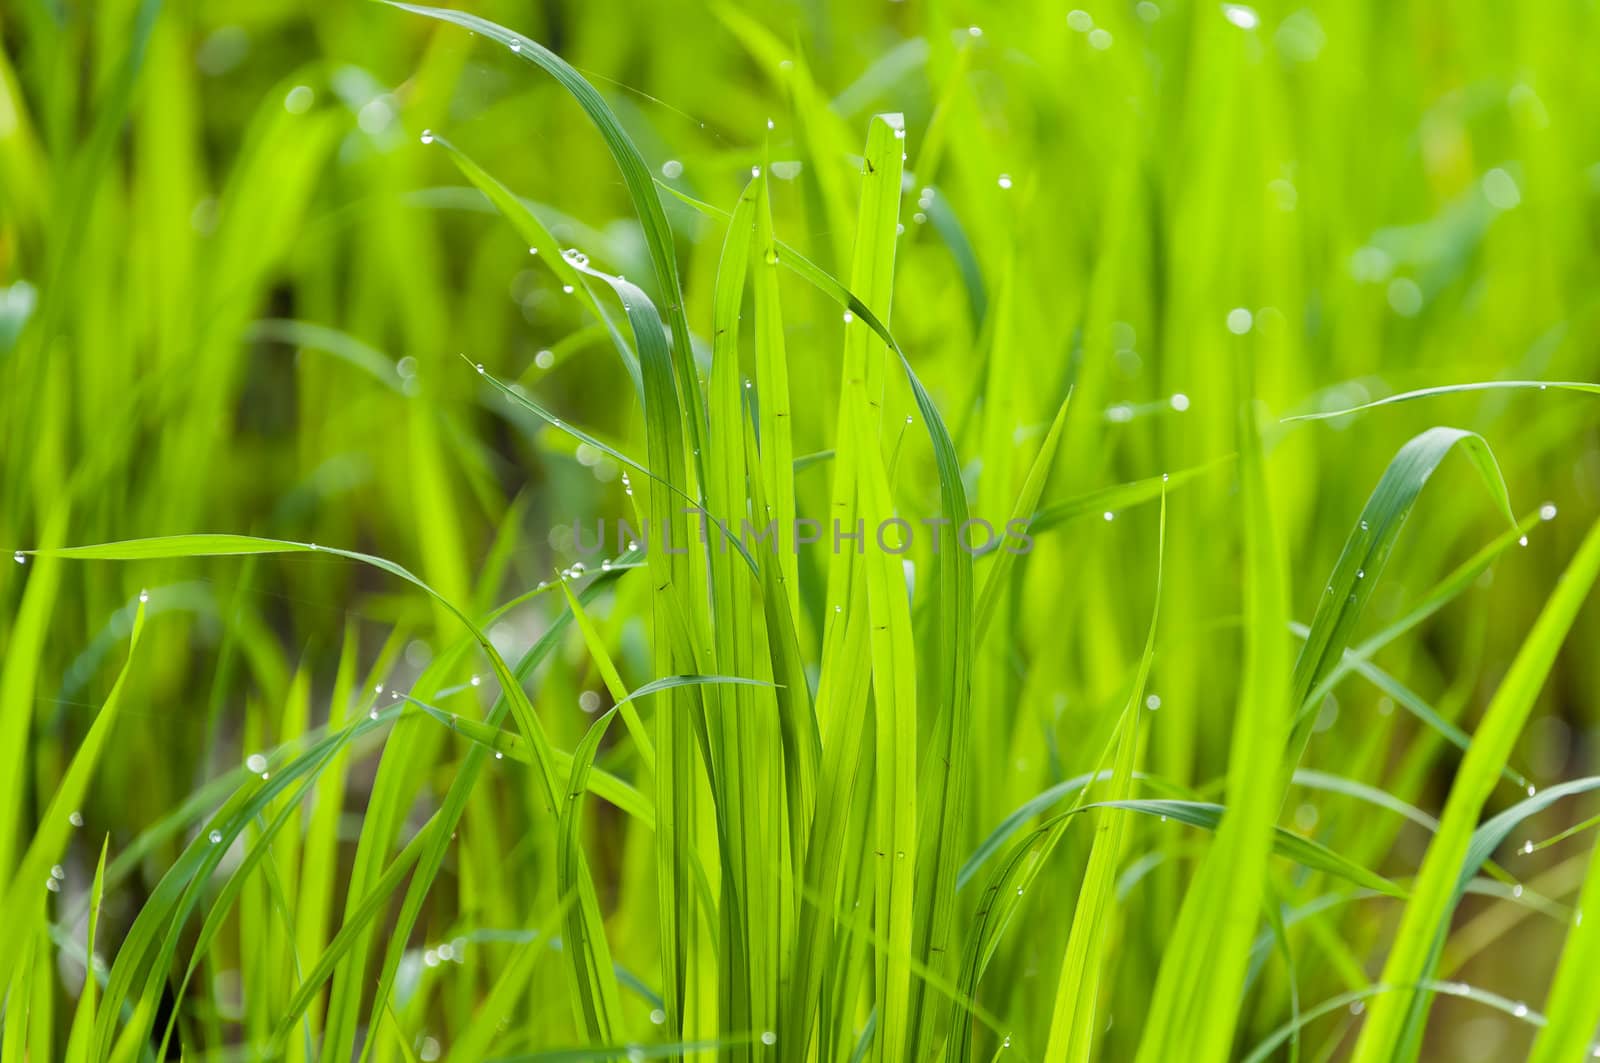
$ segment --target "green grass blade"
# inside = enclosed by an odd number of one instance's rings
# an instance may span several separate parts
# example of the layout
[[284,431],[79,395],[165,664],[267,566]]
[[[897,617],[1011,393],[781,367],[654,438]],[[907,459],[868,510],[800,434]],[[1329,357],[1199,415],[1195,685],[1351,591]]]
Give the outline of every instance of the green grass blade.
[[1536,1037],[1528,1058],[1530,1063],[1555,1063],[1581,1059],[1594,1050],[1595,1031],[1600,1022],[1600,999],[1592,990],[1592,974],[1600,965],[1600,871],[1592,854],[1573,923],[1567,936],[1545,1004],[1546,1024]]
[[[1428,976],[1440,935],[1448,925],[1453,896],[1470,843],[1473,825],[1492,789],[1566,635],[1600,572],[1600,524],[1593,526],[1528,635],[1485,713],[1456,777],[1438,829],[1428,849],[1385,966],[1383,981],[1400,986],[1415,984]],[[1426,1012],[1425,996],[1403,989],[1376,1002],[1355,1049],[1356,1063],[1410,1059],[1416,1050]]]
[[130,631],[128,655],[108,695],[44,812],[38,828],[12,875],[4,896],[3,910],[7,913],[0,935],[0,986],[10,986],[30,942],[39,934],[45,915],[46,883],[52,880],[51,869],[60,859],[74,825],[68,819],[81,805],[98,762],[111,735],[121,709],[124,690],[144,623],[145,611],[142,599]]
[[[1078,897],[1057,987],[1044,1057],[1047,1063],[1091,1059],[1095,1035],[1108,921],[1111,917],[1117,873],[1125,846],[1126,821],[1122,816],[1100,815],[1096,824],[1087,867]],[[1117,751],[1110,783],[1111,801],[1126,801],[1132,796],[1146,683],[1154,653],[1160,601],[1166,529],[1166,513],[1164,496],[1159,523],[1154,604],[1134,683],[1122,715]],[[1052,437],[1058,434],[1065,414],[1065,405],[1052,428]],[[1024,511],[1031,510],[1034,499],[1024,499],[1018,506]],[[1048,439],[1044,448],[1052,451],[1054,445]]]
[[1507,390],[1529,390],[1544,391],[1550,389],[1596,394],[1600,394],[1600,384],[1585,382],[1563,381],[1508,380],[1504,381],[1490,381],[1430,387],[1397,394],[1348,408],[1283,417],[1284,422],[1331,419],[1350,415],[1376,408],[1435,396],[1484,391]]

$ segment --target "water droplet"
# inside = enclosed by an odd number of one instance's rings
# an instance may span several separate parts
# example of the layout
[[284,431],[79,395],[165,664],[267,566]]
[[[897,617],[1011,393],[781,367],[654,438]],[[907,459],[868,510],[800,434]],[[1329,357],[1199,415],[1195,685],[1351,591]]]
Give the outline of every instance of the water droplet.
[[1413,317],[1422,309],[1424,298],[1420,286],[1413,280],[1403,277],[1399,277],[1390,281],[1386,288],[1386,298],[1391,309],[1403,317]]
[[998,176],[997,181],[998,187],[1004,190],[1008,190],[1012,188],[1013,184],[1013,180],[1009,174],[1003,173]]
[[572,294],[575,290],[574,286],[570,284],[564,284],[562,287],[562,291],[566,294]]
[[842,319],[845,324],[853,323],[854,317],[852,312],[847,310],[843,312]]
[[759,178],[761,175],[761,168],[758,166],[752,166],[751,171],[751,178]]
[[1113,43],[1113,35],[1103,28],[1096,28],[1090,32],[1087,39],[1091,47],[1103,51],[1109,49]]
[[46,889],[51,892],[56,893],[60,892],[61,887],[58,881],[53,878],[47,878],[46,883]]
[[1088,12],[1076,8],[1067,15],[1066,20],[1069,27],[1075,31],[1083,33],[1089,32],[1094,26],[1093,18]]
[[1024,895],[1024,887],[1020,885],[1016,889],[1016,895],[1020,896]]
[[1224,16],[1230,23],[1239,28],[1247,30],[1254,30],[1259,24],[1259,16],[1253,8],[1242,4],[1228,3],[1222,3],[1221,9]]
[[477,675],[473,675],[470,679],[470,685],[476,687],[481,684],[481,677]]
[[1364,579],[1365,574],[1363,569],[1358,569],[1356,576],[1357,579]]
[[1553,520],[1557,514],[1557,507],[1552,503],[1547,502],[1540,507],[1539,514],[1541,520],[1546,521]]
[[433,143],[434,139],[434,135],[430,129],[424,129],[420,136],[420,142],[425,145]]
[[84,822],[81,812],[77,811],[73,811],[68,817],[69,823],[75,827],[81,827]]
[[1513,886],[1512,891],[1512,897],[1519,898],[1523,895],[1524,889],[1520,883]]
[[1362,520],[1359,524],[1360,529],[1364,531],[1368,530],[1369,526],[1367,520]]
[[290,89],[285,97],[284,104],[285,110],[291,114],[302,114],[309,110],[315,98],[315,92],[307,85],[297,85]]
[[981,27],[974,25],[968,27],[968,33],[970,37],[977,38],[983,36],[983,31]]
[[496,760],[504,760],[504,755],[503,751],[496,751],[494,755]]
[[680,177],[683,171],[683,166],[681,162],[675,159],[670,159],[663,163],[661,170],[663,176],[668,179],[674,179]]
[[1111,511],[1105,511],[1103,514],[1103,519],[1108,522],[1115,520],[1115,513]]
[[1525,855],[1531,855],[1535,850],[1535,846],[1533,841],[1530,839],[1525,842],[1522,850]]
[[61,864],[52,865],[50,872],[51,877],[57,881],[61,881],[65,879],[65,871]]
[[423,959],[426,966],[431,967],[437,967],[440,961],[440,957],[437,950],[429,949],[425,951]]
[[905,424],[909,426],[914,423],[914,419],[913,415],[908,414],[905,419]]
[[553,366],[554,362],[554,356],[552,351],[545,349],[537,352],[534,360],[536,366],[542,369],[547,369]]
[[1249,309],[1242,307],[1235,307],[1227,313],[1226,323],[1228,330],[1234,335],[1243,335],[1249,332],[1253,323],[1253,315]]
[[1518,541],[1520,546],[1525,547],[1528,545],[1528,538],[1525,534],[1518,539]]
[[773,119],[769,117],[766,121],[766,127],[769,131],[775,129],[775,123]]
[[1537,792],[1536,785],[1531,784],[1526,787],[1526,792],[1529,797],[1535,796]]
[[475,365],[476,372],[481,375],[486,373],[484,365],[480,363]]
[[1513,1009],[1513,1013],[1515,1017],[1522,1018],[1528,1015],[1529,1009],[1524,1003],[1518,1002]]
[[247,768],[253,773],[261,773],[267,770],[268,766],[268,761],[266,757],[259,753],[255,753],[248,756],[246,762]]
[[521,42],[514,40],[510,44],[510,50],[515,53],[519,53],[521,50]]
[[26,559],[22,551],[19,550],[14,552],[13,558],[16,564],[25,564]]
[[1001,1047],[1009,1048],[1012,1042],[1012,1038],[1010,1034],[1006,1034]]
[[369,713],[369,719],[374,720],[374,721],[379,719],[379,712],[376,708],[372,708]]
[[1136,6],[1135,10],[1138,17],[1147,24],[1157,21],[1160,16],[1159,6],[1149,0],[1142,0]]
[[745,390],[751,390],[753,387],[753,382],[748,380],[744,384]]
[[210,843],[214,845],[222,843],[223,835],[220,830],[214,829],[209,832],[208,838]]
[[777,1040],[777,1034],[773,1031],[769,1030],[762,1033],[760,1039],[763,1044],[769,1046],[776,1044]]
[[1176,393],[1171,396],[1169,402],[1172,409],[1179,412],[1183,412],[1189,409],[1190,401],[1186,394],[1182,393]]
[[1158,711],[1163,703],[1159,695],[1152,693],[1145,700],[1145,704],[1148,710],[1153,711]]
[[141,604],[148,603],[149,601],[149,594],[147,590],[141,590],[138,599]]

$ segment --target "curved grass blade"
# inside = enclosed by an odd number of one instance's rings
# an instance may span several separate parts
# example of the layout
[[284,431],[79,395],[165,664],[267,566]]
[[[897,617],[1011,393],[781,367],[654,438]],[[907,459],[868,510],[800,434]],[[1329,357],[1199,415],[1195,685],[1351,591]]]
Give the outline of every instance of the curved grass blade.
[[[1593,526],[1544,607],[1483,716],[1452,787],[1438,830],[1432,839],[1384,969],[1385,982],[1410,985],[1427,977],[1436,959],[1462,879],[1463,866],[1474,846],[1472,827],[1495,784],[1573,621],[1600,573],[1600,525]],[[1414,992],[1402,991],[1377,1003],[1364,1027],[1353,1057],[1357,1063],[1410,1059],[1417,1049],[1426,1012],[1426,997]]]
[[[205,534],[163,537],[45,551],[38,553],[80,559],[120,560],[271,553],[323,553],[362,563],[390,573],[422,590],[467,628],[495,670],[502,692],[533,753],[545,806],[553,812],[559,807],[558,798],[562,784],[557,780],[554,758],[541,725],[520,682],[484,633],[460,608],[402,566],[375,555],[306,543],[247,536]],[[392,947],[384,982],[380,983],[379,1003],[386,998],[387,985],[398,962],[398,952]],[[575,949],[566,952],[574,964],[585,962]],[[407,905],[420,906],[420,894],[408,894]],[[579,887],[592,892],[593,886],[586,876]],[[580,894],[580,911],[589,912]],[[403,944],[404,935],[398,935],[396,940]]]
[[[519,237],[555,274],[604,328],[633,382],[636,390],[642,397],[643,386],[638,360],[602,304],[594,298],[556,240],[538,216],[529,206],[445,137],[429,132],[423,142],[441,145],[464,176],[481,192],[517,232]],[[531,404],[527,403],[536,413],[560,427],[562,422],[556,421]]]
[[[1116,809],[1159,819],[1171,819],[1215,833],[1224,823],[1225,806],[1205,802],[1165,799],[1136,799],[1086,803],[1081,798],[1073,807],[1039,824],[1008,851],[992,875],[979,903],[959,992],[970,997],[994,953],[1001,937],[1014,917],[1016,909],[1074,817],[1091,809]],[[1271,851],[1307,869],[1323,871],[1384,896],[1402,898],[1408,896],[1398,885],[1356,864],[1323,845],[1274,826],[1270,842]],[[954,1059],[968,1058],[970,1025],[957,1018],[949,1045]],[[1111,772],[1100,772],[1100,778],[1110,778]]]
[[544,69],[576,100],[599,131],[619,169],[642,228],[660,291],[667,302],[667,316],[671,326],[673,365],[692,445],[697,454],[703,449],[706,432],[705,410],[693,362],[693,349],[684,308],[671,231],[650,170],[615,115],[593,86],[566,62],[539,43],[488,20],[463,12],[385,0],[395,8],[460,26],[508,48],[515,55]]
[[1585,382],[1516,380],[1512,381],[1491,381],[1429,387],[1390,396],[1355,406],[1337,410],[1303,414],[1282,418],[1283,422],[1323,420],[1346,416],[1376,408],[1435,396],[1471,392],[1498,390],[1531,390],[1544,391],[1549,389],[1600,394],[1600,384]]
[[1377,983],[1336,996],[1302,1013],[1293,1021],[1277,1029],[1243,1058],[1242,1063],[1262,1063],[1271,1058],[1284,1041],[1297,1034],[1312,1022],[1322,1017],[1348,1008],[1353,1004],[1399,992],[1414,993],[1420,991],[1441,992],[1486,1005],[1510,1017],[1537,1027],[1545,1024],[1544,1017],[1520,1003],[1482,989],[1458,982],[1425,981],[1408,987]]
[[[1281,827],[1275,827],[1272,848],[1280,855],[1305,868],[1322,871],[1357,885],[1391,897],[1404,898],[1408,896],[1398,885],[1356,864],[1323,845]],[[1120,808],[1150,816],[1161,817],[1212,831],[1220,829],[1226,806],[1202,802],[1161,799],[1092,802],[1084,808]]]
[[1169,491],[1235,460],[1232,455],[1175,472],[1115,485],[1048,505],[1036,511],[1028,524],[1031,533],[1043,532],[1082,515],[1107,512],[1119,512],[1161,497],[1163,491]]
[[1440,426],[1425,430],[1404,445],[1389,464],[1348,537],[1313,618],[1303,650],[1296,661],[1291,700],[1299,716],[1287,766],[1290,772],[1299,764],[1316,706],[1309,701],[1309,694],[1340,661],[1367,601],[1371,596],[1407,517],[1423,487],[1450,451],[1461,447],[1481,476],[1495,504],[1510,525],[1516,525],[1504,479],[1486,442],[1475,432]]
[[340,330],[309,322],[286,319],[260,319],[250,324],[243,337],[248,340],[265,341],[325,352],[364,372],[386,387],[398,393],[403,393],[402,383],[394,361],[380,351]]

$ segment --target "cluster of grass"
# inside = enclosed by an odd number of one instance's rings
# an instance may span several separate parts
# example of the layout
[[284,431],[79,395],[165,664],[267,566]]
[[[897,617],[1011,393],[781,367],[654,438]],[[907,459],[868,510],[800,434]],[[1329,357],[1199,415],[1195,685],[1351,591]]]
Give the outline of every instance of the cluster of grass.
[[[14,557],[0,577],[0,1060],[996,1060],[1539,1059],[1599,1056],[1600,872],[1590,875],[1600,614],[1586,608],[1600,570],[1600,314],[1596,313],[1600,13],[1591,4],[1284,7],[1146,2],[1097,5],[483,3],[487,17],[413,5],[17,4],[0,13],[0,531]],[[648,533],[587,551],[599,519]]]

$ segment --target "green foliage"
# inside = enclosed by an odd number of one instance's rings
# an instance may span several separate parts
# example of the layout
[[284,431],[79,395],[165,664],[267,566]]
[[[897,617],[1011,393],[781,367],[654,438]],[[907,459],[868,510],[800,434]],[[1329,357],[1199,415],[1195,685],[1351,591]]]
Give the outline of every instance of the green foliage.
[[1431,12],[1357,3],[1297,9],[1141,3],[1069,11],[1030,1],[961,14],[940,4],[738,6],[695,0],[473,6],[22,2],[0,13],[0,542],[15,551],[0,596],[0,1061],[576,1059],[888,1060],[1577,1059],[1597,1050],[1596,691],[1594,582],[1600,573],[1600,320],[1594,299],[1599,13],[1579,3]]

